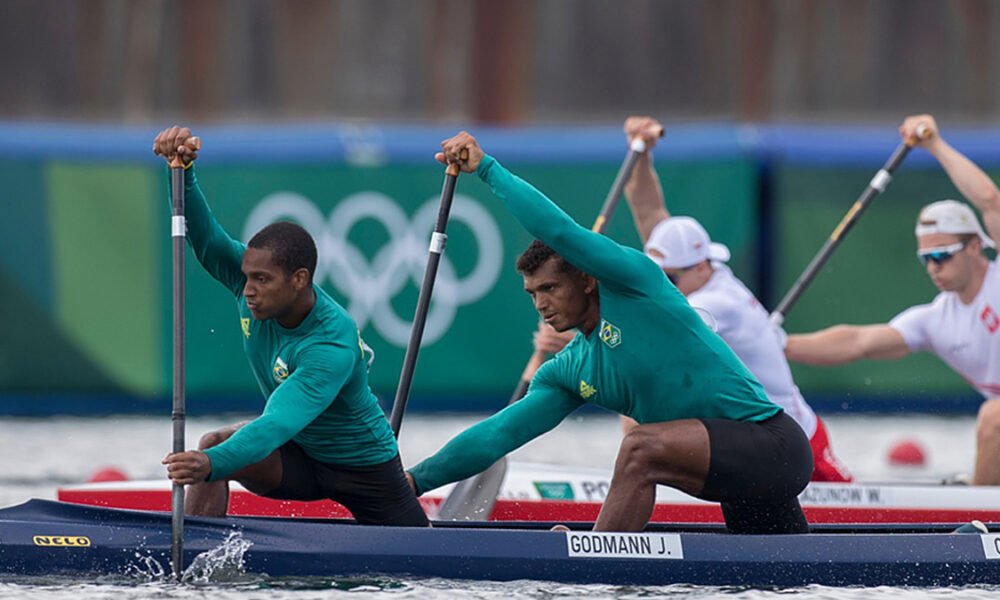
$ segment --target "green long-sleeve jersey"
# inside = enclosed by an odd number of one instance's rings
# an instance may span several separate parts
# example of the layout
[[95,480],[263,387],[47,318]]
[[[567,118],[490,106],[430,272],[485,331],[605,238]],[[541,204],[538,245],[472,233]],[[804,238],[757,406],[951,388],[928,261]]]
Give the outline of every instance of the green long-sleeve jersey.
[[536,188],[510,173],[490,156],[485,156],[477,172],[525,228],[574,266],[598,280],[601,323],[589,336],[578,333],[571,343],[539,369],[524,398],[463,432],[433,456],[420,463],[411,471],[420,493],[470,476],[488,468],[495,460],[554,427],[581,404],[590,403],[633,418],[641,424],[692,418],[724,418],[743,421],[762,421],[782,411],[767,398],[763,388],[722,339],[710,330],[655,263],[639,252],[580,226]]
[[349,466],[367,466],[391,460],[398,452],[396,442],[386,418],[368,384],[368,356],[355,323],[346,310],[317,286],[313,286],[316,297],[315,305],[305,319],[295,328],[285,328],[273,319],[258,321],[253,318],[243,294],[246,279],[240,268],[246,246],[229,236],[213,216],[198,184],[193,167],[185,171],[187,238],[201,265],[235,296],[245,351],[253,373],[266,401],[263,413],[222,443],[206,450],[212,465],[210,481],[223,479],[242,468],[260,461],[289,440],[294,440],[311,457],[324,462]]

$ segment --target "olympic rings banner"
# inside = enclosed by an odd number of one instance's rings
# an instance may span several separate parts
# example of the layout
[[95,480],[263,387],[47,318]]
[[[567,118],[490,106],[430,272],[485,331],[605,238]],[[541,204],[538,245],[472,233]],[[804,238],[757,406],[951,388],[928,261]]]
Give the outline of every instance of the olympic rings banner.
[[[170,247],[166,168],[148,156],[149,131],[106,147],[142,146],[141,159],[121,156],[92,163],[29,144],[24,152],[0,155],[0,170],[6,185],[0,229],[0,301],[6,316],[0,336],[0,414],[100,413],[168,410],[171,372]],[[380,160],[354,161],[313,151],[268,162],[250,157],[245,145],[207,134],[197,176],[217,218],[232,236],[244,240],[269,221],[284,219],[301,223],[316,239],[321,252],[316,281],[351,312],[375,355],[370,379],[379,397],[392,399],[402,362],[442,180],[442,170],[435,162],[385,153]],[[412,410],[495,410],[506,401],[531,350],[531,335],[538,322],[513,263],[531,240],[476,175],[461,175],[413,389]],[[732,248],[734,271],[756,292],[770,292],[772,303],[792,282],[870,177],[870,165],[805,162],[810,153],[769,154],[768,180],[761,180],[761,159],[726,146],[718,156],[708,151],[699,132],[690,132],[691,143],[673,138],[671,148],[657,149],[657,167],[671,212],[696,216],[716,239]],[[885,322],[900,308],[929,300],[934,291],[912,256],[912,216],[926,196],[954,194],[944,175],[915,167],[899,178],[855,230],[789,317],[789,331],[809,331],[838,322]],[[263,402],[243,355],[240,326],[231,295],[188,255],[188,391],[192,415],[226,411],[255,412]],[[588,133],[563,144],[584,149],[569,160],[540,162],[544,153],[512,134],[486,146],[506,165],[542,190],[582,224],[592,223],[625,151],[588,154],[590,148],[613,146],[619,131],[595,144]],[[917,356],[900,362],[829,369],[794,367],[799,387],[813,400],[820,394],[837,395],[837,409],[850,408],[858,393],[908,398],[967,393],[969,388],[933,357]],[[639,247],[631,217],[624,202],[607,231],[615,240]],[[214,139],[244,154],[212,161]],[[88,149],[94,141],[89,131],[68,141]],[[422,139],[406,146],[434,146]],[[24,140],[49,139],[25,134]]]
[[[314,201],[298,193],[284,191],[271,194],[261,200],[250,213],[243,228],[242,238],[245,243],[261,228],[276,221],[294,221],[305,227],[317,243],[319,259],[314,281],[340,297],[362,331],[370,324],[384,340],[397,347],[406,347],[413,321],[397,313],[392,301],[409,287],[419,289],[427,260],[426,246],[434,225],[439,205],[438,196],[431,197],[421,204],[411,219],[397,202],[382,192],[368,190],[348,195],[333,207],[329,215],[324,215]],[[438,341],[450,330],[460,307],[478,302],[494,289],[500,273],[503,254],[503,243],[496,220],[476,199],[456,194],[450,218],[451,228],[465,225],[471,235],[472,246],[458,249],[458,257],[474,256],[470,272],[460,276],[449,252],[442,256],[424,334],[424,345],[430,345]],[[351,233],[366,221],[382,229],[387,238],[352,240]]]
[[[317,241],[320,257],[315,280],[351,313],[376,356],[370,372],[373,386],[382,397],[390,398],[397,382],[427,256],[427,245],[437,211],[442,172],[434,163],[424,167],[404,165],[387,168],[357,168],[338,166],[251,168],[218,167],[199,171],[199,180],[220,223],[235,236],[245,241],[263,226],[276,220],[291,220],[304,226]],[[438,275],[415,379],[413,408],[489,409],[501,405],[515,384],[531,349],[531,338],[538,319],[513,267],[517,257],[532,240],[476,175],[461,175],[448,229],[448,242]],[[543,168],[510,167],[540,187],[582,223],[591,223],[617,170],[616,163],[584,167],[551,166]],[[680,189],[724,184],[727,197],[744,199],[735,203],[745,218],[727,224],[720,218],[706,217],[719,235],[741,247],[753,242],[747,224],[755,220],[747,183],[754,175],[745,163],[735,162],[664,172]],[[188,294],[193,307],[221,296],[222,304],[210,312],[189,316],[190,353],[199,345],[198,332],[230,330],[235,316],[225,290],[206,277],[192,286]],[[245,370],[237,330],[227,332],[225,351],[219,344],[201,369],[189,361],[190,379],[209,385],[218,375],[223,355],[234,383]],[[625,204],[609,233],[625,243],[640,246]],[[201,340],[211,347],[222,336],[212,332]],[[748,270],[753,264],[746,260],[736,268]]]
[[[31,200],[7,205],[8,218],[0,224],[8,248],[0,256],[0,289],[13,314],[32,315],[8,325],[0,361],[0,396],[13,393],[45,394],[65,412],[138,411],[169,398],[171,342],[169,220],[165,170],[157,164],[99,166],[53,161],[8,168],[13,192]],[[317,241],[320,258],[315,280],[350,311],[375,354],[370,381],[380,397],[391,399],[398,379],[424,266],[442,180],[442,168],[430,160],[424,165],[349,166],[344,164],[274,165],[198,165],[199,182],[217,219],[233,237],[245,240],[270,221],[291,220],[303,225]],[[537,317],[514,269],[515,259],[532,240],[475,175],[461,175],[413,387],[412,409],[494,410],[504,404],[529,354]],[[258,409],[262,401],[242,351],[240,326],[232,297],[189,256],[187,298],[188,391],[193,413]],[[660,170],[677,210],[699,216],[716,237],[736,249],[754,246],[754,169],[748,160],[663,165]],[[584,225],[592,222],[618,168],[615,162],[524,167],[508,160],[509,166],[548,194]],[[608,231],[620,242],[640,246],[625,203]],[[725,211],[704,207],[697,199],[708,194],[728,199]],[[733,266],[752,281],[754,262],[749,257]],[[25,399],[13,411],[38,404]]]

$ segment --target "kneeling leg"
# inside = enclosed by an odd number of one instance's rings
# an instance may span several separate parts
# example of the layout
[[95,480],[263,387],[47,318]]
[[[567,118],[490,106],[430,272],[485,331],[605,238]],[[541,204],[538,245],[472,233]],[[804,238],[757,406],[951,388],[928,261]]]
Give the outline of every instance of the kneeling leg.
[[650,519],[655,502],[656,484],[664,484],[691,494],[698,494],[704,485],[710,462],[710,450],[708,432],[700,420],[689,419],[662,423],[647,424],[635,427],[624,438],[619,451],[609,492],[594,528],[598,531],[641,531]]

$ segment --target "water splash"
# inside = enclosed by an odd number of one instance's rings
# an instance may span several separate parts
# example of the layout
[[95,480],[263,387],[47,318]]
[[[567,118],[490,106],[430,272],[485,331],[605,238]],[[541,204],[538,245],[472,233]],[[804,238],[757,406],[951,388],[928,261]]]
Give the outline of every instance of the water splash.
[[135,561],[127,564],[125,570],[126,577],[146,582],[162,581],[169,576],[168,572],[160,562],[151,555],[136,552],[134,557]]
[[190,583],[202,583],[239,580],[245,573],[245,554],[253,544],[250,540],[243,539],[241,531],[235,531],[230,533],[226,539],[220,546],[199,554],[195,558],[182,575],[182,581]]

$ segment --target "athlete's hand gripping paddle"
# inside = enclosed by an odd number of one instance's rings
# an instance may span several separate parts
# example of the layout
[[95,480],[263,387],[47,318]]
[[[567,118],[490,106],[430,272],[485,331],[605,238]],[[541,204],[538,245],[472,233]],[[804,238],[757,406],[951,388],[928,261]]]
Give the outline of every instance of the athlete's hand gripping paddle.
[[[394,434],[398,437],[404,412],[411,388],[418,354],[425,326],[437,271],[447,241],[446,228],[453,200],[457,178],[460,172],[460,164],[454,162],[447,165],[436,224],[431,237],[428,259],[408,343],[398,387],[390,417],[390,424]],[[468,159],[468,151],[463,149],[460,158],[464,161]]]
[[[904,141],[898,145],[888,160],[872,179],[869,184],[842,219],[816,255],[770,315],[771,322],[777,326],[781,326],[788,312],[830,257],[870,203],[883,192],[892,180],[892,175],[908,155],[913,146]],[[929,133],[928,127],[922,125],[917,128],[917,135],[920,140],[925,139]]]
[[[172,452],[177,453],[185,451],[185,240],[186,236],[184,163],[180,155],[173,155],[168,162],[171,178],[171,227],[172,247],[173,359],[172,394]],[[172,489],[171,515],[172,519],[171,556],[173,576],[179,581],[183,572],[184,486],[174,482]],[[193,136],[184,143],[193,150],[200,150],[200,139]]]
[[[439,520],[460,520],[485,519],[489,517],[506,474],[507,462],[506,457],[497,461],[488,469],[477,475],[460,482],[440,506],[437,516]],[[629,150],[621,165],[592,229],[598,233],[603,233],[619,202],[639,156],[646,152],[647,146],[643,138],[635,137],[630,144]],[[520,400],[527,392],[532,376],[547,358],[544,352],[535,351],[528,360],[518,384],[509,400],[508,405]],[[657,137],[663,137],[664,132],[662,126],[656,133]]]

